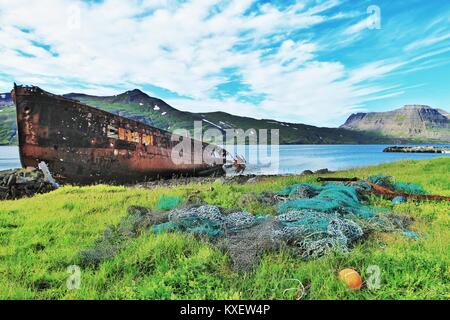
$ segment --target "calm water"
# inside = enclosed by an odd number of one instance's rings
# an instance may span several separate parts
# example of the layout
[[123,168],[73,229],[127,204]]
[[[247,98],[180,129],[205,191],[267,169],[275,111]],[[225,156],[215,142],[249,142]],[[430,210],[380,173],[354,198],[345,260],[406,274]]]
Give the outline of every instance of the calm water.
[[[244,154],[249,163],[246,173],[264,174],[277,173],[284,174],[295,173],[299,173],[306,169],[315,170],[326,168],[333,170],[346,169],[354,167],[364,166],[406,159],[427,159],[444,156],[449,157],[449,155],[435,154],[386,153],[381,152],[388,145],[284,145],[279,147],[279,161],[273,162],[279,164],[278,166],[258,163],[255,162],[256,147],[252,146],[244,150],[240,150],[239,154]],[[10,146],[0,146],[0,170],[3,170],[20,167],[18,147]],[[259,162],[267,163],[263,160]]]
[[21,167],[19,156],[19,152],[18,147],[12,146],[0,146],[0,171],[15,168]]
[[[305,170],[317,170],[325,168],[332,170],[346,169],[402,160],[408,159],[415,160],[435,158],[450,155],[438,154],[432,154],[390,153],[382,153],[383,149],[391,145],[285,145],[280,146],[278,168],[276,166],[273,171],[269,165],[253,164],[249,164],[246,171],[248,173],[260,174],[273,173],[284,174],[299,173]],[[247,151],[246,160],[250,155]],[[250,150],[255,148],[250,146]],[[255,149],[252,154],[256,154]]]

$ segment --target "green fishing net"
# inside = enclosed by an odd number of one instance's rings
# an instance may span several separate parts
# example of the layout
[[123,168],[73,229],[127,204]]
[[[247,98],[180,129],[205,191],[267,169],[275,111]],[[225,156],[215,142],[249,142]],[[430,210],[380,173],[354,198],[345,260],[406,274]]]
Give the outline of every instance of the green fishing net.
[[369,185],[361,181],[346,185],[342,183],[328,183],[321,185],[302,183],[289,186],[277,193],[264,193],[262,203],[268,203],[267,198],[273,198],[277,215],[255,215],[239,210],[227,210],[211,205],[204,205],[175,209],[169,212],[167,223],[152,226],[152,231],[157,233],[177,231],[194,234],[206,237],[227,251],[232,259],[233,267],[236,271],[245,272],[250,271],[257,262],[262,253],[282,247],[291,249],[303,259],[317,258],[331,251],[348,252],[357,241],[362,240],[369,233],[375,231],[386,231],[405,230],[411,220],[371,206],[366,201],[366,197],[357,191],[370,189]]
[[286,213],[293,210],[311,210],[316,212],[329,213],[339,213],[343,215],[352,214],[361,218],[370,218],[374,216],[374,209],[362,203],[362,199],[355,187],[345,186],[333,183],[329,183],[322,186],[318,186],[307,184],[299,184],[291,186],[278,193],[280,195],[287,195],[288,199],[282,202],[278,206],[278,214]]
[[157,210],[166,211],[173,209],[183,203],[183,199],[179,197],[173,196],[168,196],[164,195],[159,198],[157,203],[155,207]]
[[[274,204],[276,215],[256,215],[240,210],[230,210],[207,204],[187,205],[180,207],[181,201],[163,199],[159,202],[166,202],[179,207],[173,208],[168,212],[155,213],[140,207],[131,207],[128,217],[124,218],[117,228],[109,230],[93,249],[84,252],[84,257],[96,261],[109,257],[121,247],[124,238],[133,237],[142,229],[148,229],[157,234],[164,232],[179,232],[193,234],[207,239],[228,253],[231,258],[233,270],[240,272],[247,272],[252,270],[264,252],[287,248],[303,259],[317,258],[331,251],[348,252],[356,242],[361,241],[372,231],[405,231],[412,220],[369,205],[365,196],[358,191],[368,191],[371,187],[363,181],[348,183],[328,183],[321,185],[302,183],[289,186],[277,193],[265,192],[258,197],[264,205]],[[392,180],[382,177],[374,177],[371,181],[380,185],[392,187]],[[162,205],[158,208],[169,208],[169,206]]]
[[368,178],[367,181],[394,191],[410,194],[426,194],[426,193],[422,186],[418,184],[414,183],[396,182],[393,177],[385,175],[376,175]]

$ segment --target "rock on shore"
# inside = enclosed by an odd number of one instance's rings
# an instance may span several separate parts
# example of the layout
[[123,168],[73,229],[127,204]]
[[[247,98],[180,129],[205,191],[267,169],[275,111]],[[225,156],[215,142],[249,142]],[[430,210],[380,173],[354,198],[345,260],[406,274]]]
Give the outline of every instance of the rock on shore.
[[450,154],[450,148],[448,147],[443,147],[423,146],[403,147],[397,146],[393,146],[384,149],[383,152],[394,152],[415,153],[435,153]]
[[32,196],[38,193],[44,193],[49,192],[55,189],[55,186],[46,179],[42,171],[34,168],[28,168],[26,169],[17,169],[2,171],[0,171],[0,200],[6,200],[17,199],[28,196]]

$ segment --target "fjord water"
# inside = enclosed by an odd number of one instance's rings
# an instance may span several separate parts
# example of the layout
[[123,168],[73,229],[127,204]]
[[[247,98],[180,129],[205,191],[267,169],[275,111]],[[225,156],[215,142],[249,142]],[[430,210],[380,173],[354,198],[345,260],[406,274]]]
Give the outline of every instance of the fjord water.
[[10,169],[17,168],[21,167],[19,155],[19,150],[17,146],[0,146],[0,171]]
[[[391,145],[281,145],[279,151],[279,158],[278,167],[275,172],[271,171],[270,166],[250,163],[247,167],[246,173],[261,174],[285,174],[300,173],[305,170],[317,170],[326,168],[330,170],[340,170],[361,167],[402,160],[413,160],[428,159],[446,156],[450,159],[449,155],[428,153],[386,153],[382,150]],[[249,156],[255,147],[252,146],[248,148],[246,155]]]
[[[411,153],[382,153],[383,149],[389,145],[281,145],[279,148],[279,157],[278,166],[264,164],[253,162],[250,155],[253,153],[257,154],[257,146],[245,146],[243,150],[239,150],[249,162],[245,173],[250,174],[291,174],[300,173],[305,170],[315,170],[326,168],[333,170],[338,170],[371,165],[407,159],[415,160],[426,159],[445,156],[450,158],[450,155],[439,154]],[[19,152],[17,146],[0,146],[0,170],[3,170],[20,167]],[[231,152],[230,148],[226,148]]]

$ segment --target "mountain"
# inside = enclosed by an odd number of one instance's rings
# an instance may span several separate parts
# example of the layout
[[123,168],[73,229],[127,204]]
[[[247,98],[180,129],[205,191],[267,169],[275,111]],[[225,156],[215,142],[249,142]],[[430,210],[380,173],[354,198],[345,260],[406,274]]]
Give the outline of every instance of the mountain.
[[[267,119],[257,119],[233,115],[223,112],[192,113],[178,110],[160,99],[152,97],[139,90],[135,89],[118,95],[110,96],[96,96],[79,93],[70,93],[63,96],[103,110],[129,118],[166,130],[171,131],[178,129],[188,129],[192,133],[194,121],[201,121],[204,130],[211,128],[217,129],[225,133],[225,129],[242,129],[246,131],[250,129],[280,129],[280,144],[369,144],[382,143],[391,144],[412,142],[415,137],[405,137],[387,136],[378,131],[373,132],[360,130],[351,124],[360,118],[364,118],[363,114],[353,115],[348,120],[348,126],[341,128],[334,128],[318,127],[296,123],[283,122]],[[10,94],[0,94],[0,144],[17,144],[16,131],[15,109],[11,100]],[[445,119],[440,122],[445,123]]]
[[377,112],[352,114],[341,128],[355,131],[356,132],[370,132],[388,137],[408,139],[419,141],[423,141],[450,142],[450,114],[442,109],[434,109],[425,105],[408,105],[392,111],[384,112]]
[[103,97],[74,93],[66,94],[64,97],[82,102],[83,103],[97,108],[157,127],[166,130],[173,130],[181,128],[187,128],[192,127],[193,120],[201,121],[201,118],[189,113],[180,111],[172,107],[160,99],[152,97],[137,89],[117,95]]
[[162,100],[150,96],[139,90],[135,89],[116,96],[100,97],[74,93],[65,95],[66,98],[73,99],[94,107],[170,131],[177,129],[187,129],[192,132],[194,121],[201,121],[204,130],[211,128],[217,129],[223,132],[227,129],[241,129],[245,130],[254,129],[280,129],[280,144],[352,144],[394,142],[393,139],[384,138],[374,134],[357,132],[345,129],[335,128],[323,128],[302,124],[282,122],[266,119],[261,120],[233,115],[224,112],[194,113],[181,111],[170,106]]
[[16,122],[15,109],[13,101],[10,93],[0,93],[0,145],[17,144],[16,127]]
[[441,109],[437,109],[439,112],[440,113],[449,119],[450,119],[450,112],[448,112],[445,110]]
[[0,108],[10,106],[14,105],[13,104],[12,98],[10,93],[4,93],[0,94]]

